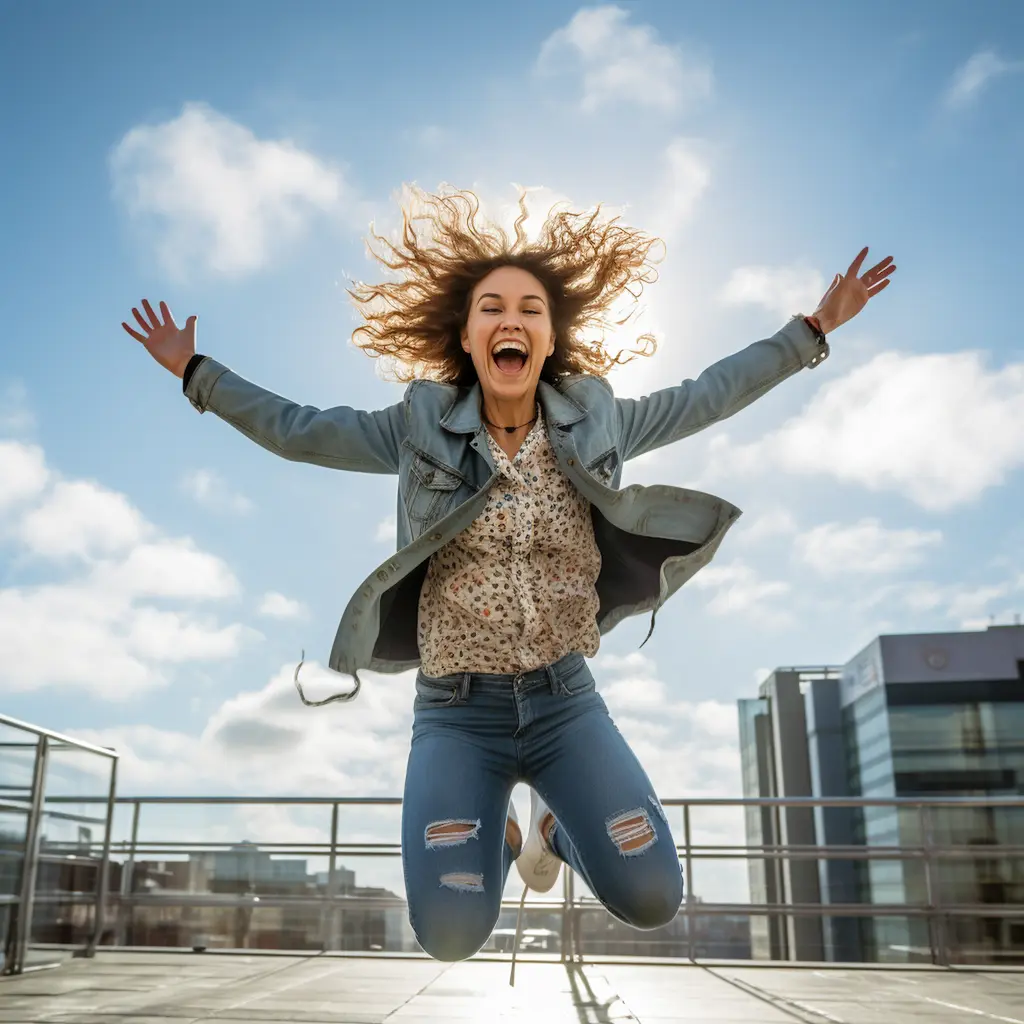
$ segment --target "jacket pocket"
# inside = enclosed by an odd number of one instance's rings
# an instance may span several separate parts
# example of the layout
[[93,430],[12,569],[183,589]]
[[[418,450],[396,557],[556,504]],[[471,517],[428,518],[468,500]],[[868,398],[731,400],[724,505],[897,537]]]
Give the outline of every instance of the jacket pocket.
[[421,524],[434,521],[448,512],[452,505],[455,493],[463,481],[459,476],[417,452],[411,464],[411,472],[405,497],[405,503],[410,519]]
[[605,486],[612,486],[615,476],[620,464],[620,457],[617,449],[613,448],[587,464],[585,468],[597,481]]

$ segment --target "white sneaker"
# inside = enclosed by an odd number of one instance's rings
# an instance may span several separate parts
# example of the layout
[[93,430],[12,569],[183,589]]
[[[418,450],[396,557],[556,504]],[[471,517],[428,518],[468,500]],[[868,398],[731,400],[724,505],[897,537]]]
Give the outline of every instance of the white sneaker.
[[515,863],[520,877],[527,888],[540,893],[546,893],[553,887],[558,878],[562,862],[552,850],[542,832],[542,825],[546,828],[550,826],[551,816],[549,808],[531,787],[531,811],[529,828],[522,850]]

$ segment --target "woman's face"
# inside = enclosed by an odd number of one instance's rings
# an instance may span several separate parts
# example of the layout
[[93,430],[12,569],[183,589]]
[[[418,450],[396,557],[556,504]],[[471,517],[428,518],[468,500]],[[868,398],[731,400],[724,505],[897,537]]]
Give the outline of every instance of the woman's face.
[[540,281],[529,272],[517,267],[505,266],[495,269],[479,282],[473,290],[468,318],[462,333],[462,346],[471,357],[485,395],[501,401],[515,401],[527,397],[532,400],[545,359],[554,352],[554,334],[548,298]]

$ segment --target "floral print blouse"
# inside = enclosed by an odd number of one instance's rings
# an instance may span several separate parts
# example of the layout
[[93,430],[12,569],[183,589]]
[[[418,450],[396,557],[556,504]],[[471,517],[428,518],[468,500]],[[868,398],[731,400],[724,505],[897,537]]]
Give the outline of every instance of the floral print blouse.
[[602,561],[594,535],[590,506],[559,470],[538,408],[536,422],[512,461],[488,433],[489,448],[499,473],[483,511],[470,526],[432,556],[421,591],[418,616],[418,640],[423,674],[434,677],[462,672],[512,674],[545,666],[574,651],[591,657],[599,647],[597,580]]

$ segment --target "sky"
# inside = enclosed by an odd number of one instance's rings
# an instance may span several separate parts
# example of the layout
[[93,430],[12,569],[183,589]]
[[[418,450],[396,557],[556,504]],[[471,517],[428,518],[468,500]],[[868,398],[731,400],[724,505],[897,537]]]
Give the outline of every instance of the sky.
[[[313,696],[346,682],[322,668],[347,599],[394,547],[395,479],[345,474],[277,459],[210,414],[197,415],[174,379],[119,327],[144,297],[198,320],[198,347],[245,377],[305,405],[380,408],[402,394],[349,339],[357,322],[345,284],[381,276],[363,244],[371,225],[386,235],[399,225],[403,186],[474,188],[492,218],[510,224],[518,186],[528,187],[534,228],[554,202],[604,209],[666,242],[659,276],[611,345],[654,331],[659,352],[612,373],[617,393],[633,397],[687,378],[808,311],[865,244],[869,265],[891,254],[899,267],[890,286],[830,338],[831,358],[790,378],[736,417],[627,465],[624,483],[665,483],[713,492],[745,510],[711,564],[669,601],[643,651],[648,619],[629,620],[605,637],[592,667],[608,706],[663,797],[740,795],[736,705],[776,666],[843,664],[881,633],[983,629],[1024,612],[1024,358],[1019,311],[1024,223],[1024,4],[911,0],[851,16],[847,4],[745,0],[580,5],[553,0],[502,5],[207,2],[62,4],[0,1],[0,201],[3,331],[0,383],[0,712],[119,750],[121,794],[401,795],[411,720],[412,677],[368,674],[355,704],[303,708],[290,679],[303,648]],[[259,807],[205,822],[226,836],[323,835],[323,818]],[[735,862],[694,880],[697,893],[724,899],[743,884]],[[694,824],[702,837],[743,834],[734,811],[701,811]],[[398,821],[389,811],[351,825],[369,835]]]

